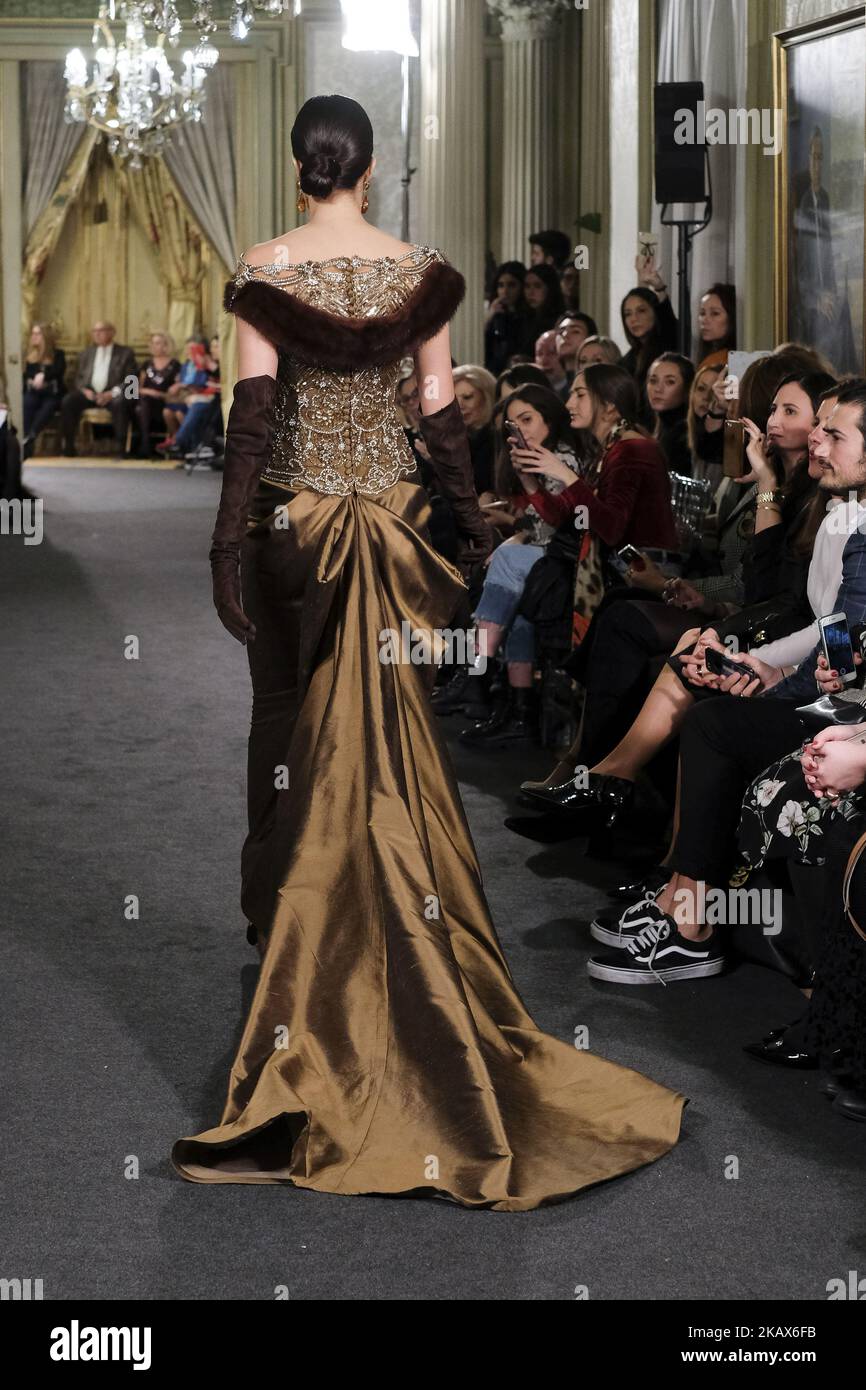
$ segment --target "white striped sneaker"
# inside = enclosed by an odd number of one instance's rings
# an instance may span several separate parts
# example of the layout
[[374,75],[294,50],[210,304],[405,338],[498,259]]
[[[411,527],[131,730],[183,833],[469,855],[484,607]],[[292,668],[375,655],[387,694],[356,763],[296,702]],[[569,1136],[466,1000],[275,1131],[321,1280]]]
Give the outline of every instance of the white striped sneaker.
[[655,890],[648,891],[640,900],[622,911],[615,909],[599,913],[590,926],[590,935],[596,940],[614,949],[624,948],[631,937],[648,925],[657,923],[662,915],[656,910],[655,915],[649,915],[647,910],[667,885],[666,883]]
[[635,985],[659,983],[666,984],[673,981],[708,977],[721,974],[725,967],[725,959],[717,932],[702,941],[694,941],[682,936],[674,920],[652,904],[645,904],[645,925],[629,934],[622,948],[601,953],[588,960],[587,971],[590,977],[608,982]]

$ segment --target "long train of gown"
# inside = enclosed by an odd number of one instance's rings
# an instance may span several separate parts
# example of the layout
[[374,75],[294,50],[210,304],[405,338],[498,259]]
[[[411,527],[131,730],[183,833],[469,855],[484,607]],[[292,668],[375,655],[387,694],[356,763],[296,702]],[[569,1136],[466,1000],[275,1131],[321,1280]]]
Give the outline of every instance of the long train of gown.
[[464,589],[459,575],[428,543],[429,506],[421,487],[403,480],[377,497],[297,491],[275,521],[286,494],[259,487],[259,521],[244,543],[256,573],[258,641],[280,641],[280,614],[291,601],[300,611],[297,715],[284,756],[289,778],[268,836],[258,847],[255,877],[274,906],[258,983],[232,1071],[220,1124],[174,1144],[172,1162],[184,1177],[199,1182],[284,1183],[336,1194],[428,1192],[470,1206],[516,1211],[557,1200],[657,1159],[677,1143],[684,1097],[636,1073],[540,1032],[521,1001],[491,922],[476,856],[451,765],[429,701],[431,666],[381,661],[383,631],[445,629]]

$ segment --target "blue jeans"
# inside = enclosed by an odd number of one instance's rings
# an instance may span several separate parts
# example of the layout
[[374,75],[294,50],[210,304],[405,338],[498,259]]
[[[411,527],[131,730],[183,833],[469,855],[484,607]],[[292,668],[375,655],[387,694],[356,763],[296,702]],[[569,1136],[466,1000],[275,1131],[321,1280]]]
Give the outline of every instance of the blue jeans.
[[493,553],[475,614],[475,620],[492,622],[508,629],[504,650],[505,661],[520,662],[533,662],[535,654],[534,625],[516,612],[529,572],[544,553],[543,547],[527,544],[507,544],[503,543]]
[[191,403],[186,410],[184,419],[177,431],[175,438],[175,446],[187,448],[191,450],[201,442],[209,416],[215,415],[213,398],[210,400]]

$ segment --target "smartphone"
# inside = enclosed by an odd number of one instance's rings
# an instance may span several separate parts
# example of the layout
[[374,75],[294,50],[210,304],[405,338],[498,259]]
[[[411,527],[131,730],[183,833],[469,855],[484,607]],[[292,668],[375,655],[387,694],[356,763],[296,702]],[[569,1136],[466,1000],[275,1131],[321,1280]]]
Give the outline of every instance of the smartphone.
[[727,420],[724,426],[723,461],[723,475],[732,478],[740,478],[746,471],[745,444],[745,427],[740,420]]
[[844,611],[821,618],[819,624],[823,653],[830,669],[837,671],[839,680],[844,684],[852,683],[857,677],[852,643],[847,618]]
[[734,675],[739,676],[750,675],[753,680],[756,674],[742,663],[735,662],[714,648],[706,647],[704,654],[704,659],[706,667],[712,674],[725,677]]
[[617,552],[618,556],[622,559],[627,567],[639,572],[645,570],[646,566],[646,562],[644,558],[641,554],[634,546],[626,545]]
[[524,450],[528,450],[529,446],[519,427],[509,420],[504,425],[506,440],[512,441],[518,449]]
[[658,234],[651,232],[643,232],[639,233],[638,248],[638,256],[644,259],[657,258],[658,252],[659,239]]

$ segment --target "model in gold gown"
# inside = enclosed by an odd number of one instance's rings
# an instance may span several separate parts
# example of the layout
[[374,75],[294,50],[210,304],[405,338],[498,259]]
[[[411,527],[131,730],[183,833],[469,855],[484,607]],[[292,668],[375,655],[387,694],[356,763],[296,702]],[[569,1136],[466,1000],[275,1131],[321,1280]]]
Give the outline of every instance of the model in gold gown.
[[[278,348],[279,364],[261,475],[242,547],[243,604],[257,631],[249,650],[254,696],[249,763],[250,832],[243,854],[243,906],[266,943],[255,995],[231,1072],[224,1110],[216,1127],[174,1144],[176,1170],[195,1182],[285,1183],[334,1194],[427,1192],[472,1207],[515,1212],[555,1200],[658,1159],[677,1142],[684,1098],[657,1083],[539,1031],[517,992],[485,901],[479,867],[448,754],[427,697],[435,674],[431,665],[383,659],[387,631],[446,629],[466,589],[461,573],[432,549],[426,527],[430,509],[393,402],[399,361],[448,321],[463,293],[463,279],[436,249],[416,245],[406,256],[253,266],[242,259],[226,303]],[[440,416],[461,427],[453,400]]]

